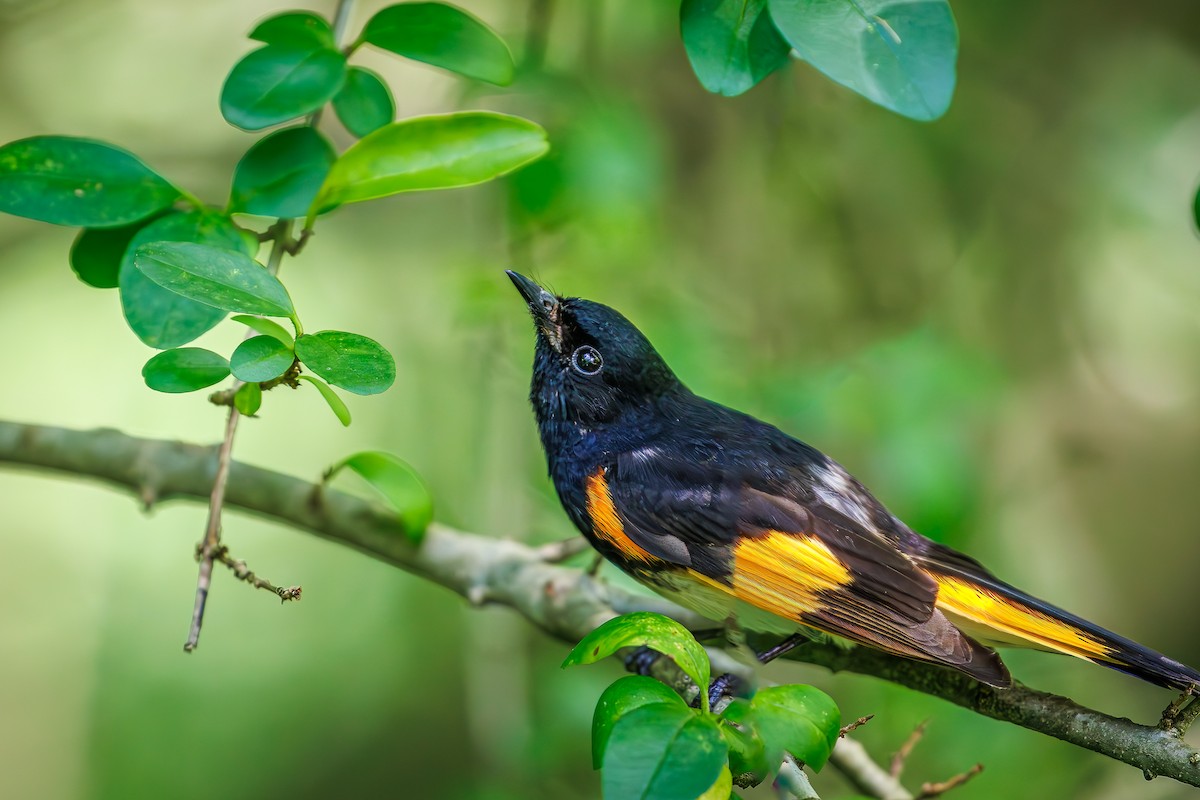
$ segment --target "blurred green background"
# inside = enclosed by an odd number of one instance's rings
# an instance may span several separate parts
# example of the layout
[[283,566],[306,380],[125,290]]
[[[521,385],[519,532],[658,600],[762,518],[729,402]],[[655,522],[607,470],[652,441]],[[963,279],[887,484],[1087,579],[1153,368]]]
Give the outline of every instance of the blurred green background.
[[[440,520],[487,534],[545,542],[574,534],[550,490],[526,398],[533,331],[502,269],[511,265],[563,291],[613,304],[643,328],[692,389],[765,418],[836,456],[915,528],[973,553],[1009,581],[1193,665],[1200,665],[1194,572],[1200,445],[1200,249],[1189,211],[1200,171],[1200,7],[1195,3],[955,2],[962,42],[957,95],[946,118],[926,126],[888,114],[797,63],[734,101],[705,94],[691,74],[678,35],[675,1],[518,2],[464,2],[503,34],[531,67],[510,91],[473,89],[435,70],[364,51],[358,61],[388,76],[403,115],[479,106],[523,113],[550,129],[554,155],[507,182],[350,207],[322,220],[306,252],[283,266],[292,293],[313,328],[351,328],[382,341],[398,358],[398,384],[383,397],[350,399],[356,424],[344,431],[312,391],[268,395],[262,416],[241,426],[236,457],[313,479],[332,461],[361,448],[389,449],[412,462],[433,486]],[[224,534],[235,555],[278,584],[304,584],[304,603],[284,607],[218,573],[199,652],[183,655],[204,509],[174,504],[144,517],[130,498],[81,482],[0,471],[0,796],[15,798],[407,797],[512,799],[597,797],[587,749],[591,707],[619,665],[559,671],[566,649],[503,609],[472,610],[457,597],[346,549],[255,520],[230,516]],[[221,121],[216,97],[255,20],[282,7],[265,1],[0,0],[0,141],[47,133],[91,136],[130,148],[172,181],[223,204],[232,167],[253,139]],[[222,415],[197,396],[168,397],[144,388],[138,372],[150,352],[124,328],[117,297],[79,284],[65,262],[74,231],[0,216],[0,340],[5,346],[0,418],[216,442]],[[1177,798],[1192,791],[1038,735],[876,681],[787,663],[769,671],[776,680],[812,682],[833,694],[847,718],[876,714],[860,738],[883,760],[921,719],[931,724],[907,771],[913,787],[983,762],[988,769],[953,798]],[[1072,659],[1020,652],[1007,658],[1019,679],[1118,715],[1153,722],[1169,693]],[[200,342],[228,352],[243,332],[223,325]],[[831,768],[815,779],[827,799],[850,793]],[[359,2],[352,31],[384,3]],[[326,127],[344,147],[350,140],[332,119]]]

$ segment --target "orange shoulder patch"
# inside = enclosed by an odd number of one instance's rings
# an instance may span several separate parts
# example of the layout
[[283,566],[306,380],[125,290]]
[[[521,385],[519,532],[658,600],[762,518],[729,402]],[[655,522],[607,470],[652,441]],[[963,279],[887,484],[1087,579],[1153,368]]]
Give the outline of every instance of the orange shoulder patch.
[[628,559],[649,564],[661,561],[632,540],[626,533],[613,503],[605,474],[605,470],[602,468],[587,479],[586,489],[587,511],[596,537],[606,542]]

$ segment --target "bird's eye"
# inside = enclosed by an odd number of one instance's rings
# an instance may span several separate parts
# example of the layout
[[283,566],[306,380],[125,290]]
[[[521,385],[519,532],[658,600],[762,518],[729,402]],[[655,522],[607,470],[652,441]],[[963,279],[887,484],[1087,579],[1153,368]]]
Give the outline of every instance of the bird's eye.
[[585,345],[576,349],[572,355],[571,362],[574,369],[581,374],[589,376],[594,375],[599,372],[603,365],[603,361],[599,352],[595,348]]

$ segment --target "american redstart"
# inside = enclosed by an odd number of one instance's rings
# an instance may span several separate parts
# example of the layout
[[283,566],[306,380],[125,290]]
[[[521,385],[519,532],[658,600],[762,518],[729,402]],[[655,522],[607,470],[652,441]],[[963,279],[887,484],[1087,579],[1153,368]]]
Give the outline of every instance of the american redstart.
[[840,465],[812,447],[755,418],[689,392],[639,330],[615,309],[583,299],[559,297],[511,270],[507,273],[527,303],[537,328],[531,399],[551,478],[567,515],[596,549],[630,576],[680,604],[718,622],[733,618],[744,630],[790,635],[813,629],[900,656],[951,667],[994,687],[1011,687],[1011,675],[991,645],[1016,646],[1070,654],[1168,688],[1184,689],[1200,684],[1200,672],[1027,594],[995,577],[974,559],[911,531]]

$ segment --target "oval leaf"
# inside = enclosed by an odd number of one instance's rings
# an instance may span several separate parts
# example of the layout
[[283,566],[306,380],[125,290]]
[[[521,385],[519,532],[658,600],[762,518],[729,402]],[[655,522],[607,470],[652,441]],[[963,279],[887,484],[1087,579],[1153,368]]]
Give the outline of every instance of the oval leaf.
[[55,224],[88,227],[113,227],[135,222],[171,206],[180,195],[179,191],[129,152],[101,142],[88,139],[58,136],[38,136],[11,142],[0,148],[0,211]]
[[309,48],[271,44],[250,53],[235,65],[226,80],[221,92],[221,112],[230,124],[248,131],[258,130],[299,117],[317,110],[333,97],[341,86],[345,73],[345,56],[333,47]]
[[133,255],[136,268],[160,286],[190,299],[219,309],[271,316],[292,316],[294,311],[290,297],[282,283],[257,262],[243,253],[192,242],[155,242],[137,247]]
[[296,355],[310,369],[329,383],[359,395],[370,395],[382,392],[391,386],[395,379],[395,363],[390,353],[378,343],[368,337],[340,331],[323,331],[315,334],[307,334],[297,337],[295,344]]
[[333,148],[323,136],[310,126],[305,125],[274,132],[253,145],[240,160],[234,172],[229,211],[281,218],[304,217],[336,158]]
[[777,31],[767,11],[767,0],[683,0],[680,11],[682,39],[693,70],[706,90],[726,96],[737,96],[747,91],[769,74],[787,63],[791,47]]
[[244,340],[235,350],[230,359],[230,369],[234,376],[242,381],[258,383],[272,380],[281,376],[292,366],[294,359],[292,351],[276,338],[268,335],[260,335]]
[[351,422],[351,416],[348,408],[338,395],[324,382],[314,377],[306,375],[299,375],[298,380],[306,381],[314,385],[335,415],[344,426],[349,426]]
[[454,114],[417,117],[389,124],[362,139],[338,157],[309,213],[309,222],[316,215],[342,204],[373,199],[403,192],[461,187],[481,183],[507,173],[543,155],[548,149],[545,131],[539,126],[522,118],[488,112],[462,112]]
[[710,788],[697,798],[697,800],[730,800],[732,792],[733,782],[733,777],[730,769],[727,764],[721,771],[717,779]]
[[835,81],[859,93],[879,105],[913,119],[927,121],[941,117],[949,106],[956,81],[955,66],[958,49],[958,31],[947,0],[770,0],[770,13],[779,31],[802,58]]
[[650,612],[636,612],[612,619],[595,629],[576,645],[563,663],[562,667],[592,663],[612,655],[620,648],[646,646],[672,659],[700,688],[703,701],[707,702],[711,666],[703,648],[683,625],[665,616]]
[[331,26],[327,20],[317,14],[301,11],[292,11],[271,16],[259,23],[249,34],[248,38],[270,44],[300,47],[335,47],[335,42]]
[[687,707],[656,702],[634,710],[617,720],[609,738],[601,779],[603,797],[644,800],[696,800],[719,780],[723,769],[727,769],[727,746],[717,725],[712,718]]
[[361,138],[393,121],[395,116],[395,105],[389,88],[375,72],[359,67],[349,67],[344,85],[332,101],[335,112],[345,127],[354,135]]
[[167,215],[151,223],[136,234],[129,244],[123,257],[119,276],[122,307],[127,323],[142,342],[159,349],[175,347],[191,341],[213,327],[223,319],[226,312],[206,304],[195,302],[158,285],[134,266],[133,255],[138,247],[149,242],[170,241],[196,242],[246,253],[251,244],[227,217],[199,211]]
[[655,703],[667,703],[686,707],[686,703],[675,691],[661,682],[646,676],[630,675],[621,678],[609,686],[600,697],[594,712],[592,726],[592,749],[593,769],[602,768],[604,753],[613,727],[617,720],[637,708]]
[[240,414],[247,416],[254,416],[261,407],[262,397],[262,390],[258,383],[246,383],[238,389],[234,396],[234,406]]
[[235,315],[230,319],[245,325],[261,334],[276,338],[290,350],[294,347],[294,339],[285,328],[270,320],[260,317],[244,315]]
[[819,771],[827,761],[840,733],[840,711],[833,699],[820,690],[808,685],[785,685],[763,688],[750,701],[749,722],[763,742],[771,765],[777,767],[786,751],[815,771]]
[[126,251],[132,239],[147,224],[143,221],[131,225],[114,228],[91,228],[80,231],[71,248],[69,256],[70,266],[81,281],[96,288],[115,288],[119,285],[120,267]]
[[156,391],[170,393],[185,393],[208,387],[222,380],[230,374],[229,365],[225,358],[206,349],[189,347],[166,350],[153,356],[143,367],[142,375],[147,386]]
[[402,3],[382,9],[369,20],[361,36],[363,41],[402,56],[446,69],[464,76],[500,85],[508,85],[513,80],[514,62],[506,43],[484,23],[460,9],[441,3]]
[[328,473],[329,478],[345,467],[357,473],[377,490],[397,512],[408,538],[418,545],[433,515],[433,502],[429,490],[414,469],[404,461],[389,453],[374,451],[366,451],[350,456],[330,469]]

